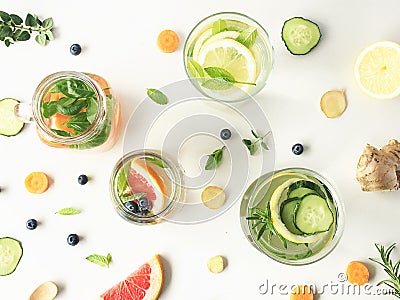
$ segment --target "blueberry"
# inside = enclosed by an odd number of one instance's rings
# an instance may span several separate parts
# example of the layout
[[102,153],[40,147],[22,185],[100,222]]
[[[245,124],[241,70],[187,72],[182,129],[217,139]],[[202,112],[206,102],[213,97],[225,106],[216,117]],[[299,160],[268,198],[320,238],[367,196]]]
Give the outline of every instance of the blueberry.
[[220,133],[220,137],[224,140],[228,140],[231,136],[231,131],[228,129],[222,129]]
[[88,181],[88,177],[85,175],[80,175],[78,178],[78,183],[81,185],[85,185]]
[[75,56],[80,54],[81,52],[81,46],[78,44],[72,44],[70,48],[70,52],[73,56],[74,54]]
[[297,155],[301,155],[303,153],[304,149],[303,145],[299,143],[296,144],[292,146],[292,150],[293,154]]
[[129,201],[125,203],[125,206],[127,210],[133,213],[137,213],[139,212],[139,208],[137,203],[133,201]]
[[33,219],[29,219],[26,223],[26,225],[27,229],[32,230],[36,229],[38,224],[37,221],[38,220]]
[[142,212],[144,211],[148,211],[150,209],[150,205],[148,199],[145,197],[141,198],[140,198],[138,202],[138,206],[140,211]]
[[70,234],[67,239],[67,243],[72,246],[74,246],[78,244],[79,242],[79,236],[76,234]]

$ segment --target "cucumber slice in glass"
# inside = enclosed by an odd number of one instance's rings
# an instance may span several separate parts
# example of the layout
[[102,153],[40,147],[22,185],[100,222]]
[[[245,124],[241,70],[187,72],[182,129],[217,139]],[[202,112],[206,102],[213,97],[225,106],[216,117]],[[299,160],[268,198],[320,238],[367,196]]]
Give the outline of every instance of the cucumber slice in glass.
[[21,244],[18,240],[9,237],[0,238],[0,276],[5,276],[10,274],[14,272],[22,256],[23,252]]
[[294,219],[296,207],[301,200],[300,198],[291,198],[293,199],[288,199],[283,202],[281,206],[281,209],[280,214],[282,222],[284,223],[286,227],[291,233],[299,235],[300,235],[304,234],[295,226]]
[[282,40],[284,41],[285,45],[289,52],[295,55],[303,55],[309,53],[319,42],[321,37],[321,33],[319,28],[317,24],[307,19],[300,17],[295,17],[285,21],[283,26],[281,34]]

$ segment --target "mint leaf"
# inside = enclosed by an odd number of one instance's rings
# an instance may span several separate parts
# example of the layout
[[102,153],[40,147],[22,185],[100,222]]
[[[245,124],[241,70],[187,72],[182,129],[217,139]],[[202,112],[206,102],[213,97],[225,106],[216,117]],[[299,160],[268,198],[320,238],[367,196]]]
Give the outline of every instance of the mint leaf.
[[155,157],[145,157],[144,160],[148,162],[156,165],[162,168],[167,168],[167,167],[162,160]]
[[77,209],[70,207],[69,208],[65,208],[61,209],[60,210],[56,212],[56,214],[63,215],[75,215],[80,213],[81,212]]
[[227,25],[225,20],[219,19],[213,23],[212,30],[212,35],[214,35],[221,32],[226,30],[227,29]]
[[246,139],[242,139],[242,141],[249,151],[250,155],[254,155],[255,151],[256,151],[256,147],[254,143],[250,140]]
[[249,48],[254,45],[257,35],[257,29],[254,27],[248,27],[240,33],[236,40],[248,48]]
[[225,147],[224,145],[222,148],[216,150],[209,155],[208,154],[208,159],[205,166],[205,170],[209,170],[216,169],[217,167],[220,163],[222,159],[223,155],[223,151]]
[[93,254],[86,257],[86,260],[103,267],[109,267],[109,265],[111,261],[112,258],[110,253],[109,253],[105,256],[98,254]]
[[49,29],[53,28],[54,24],[54,22],[52,18],[48,18],[44,20],[42,24],[42,25],[44,28],[45,29]]
[[134,200],[138,200],[142,198],[147,196],[148,195],[144,192],[140,192],[142,193],[126,194],[121,195],[121,200],[124,204],[130,201]]
[[211,78],[213,79],[209,79],[202,83],[202,87],[212,90],[224,90],[228,89],[232,87],[232,83],[220,78]]
[[189,60],[187,66],[188,64],[188,69],[189,71],[193,76],[194,77],[198,79],[203,79],[203,81],[205,76],[203,68],[197,62],[193,60]]
[[206,67],[204,69],[208,75],[212,78],[219,78],[231,83],[235,83],[235,79],[231,73],[226,70],[222,68],[216,67]]
[[168,103],[168,99],[166,95],[160,91],[156,89],[152,88],[148,88],[147,91],[147,93],[148,97],[158,104],[163,105],[167,104]]
[[128,186],[128,177],[129,171],[131,167],[130,162],[126,162],[125,164],[120,170],[117,176],[117,191],[119,195],[123,195],[125,193]]

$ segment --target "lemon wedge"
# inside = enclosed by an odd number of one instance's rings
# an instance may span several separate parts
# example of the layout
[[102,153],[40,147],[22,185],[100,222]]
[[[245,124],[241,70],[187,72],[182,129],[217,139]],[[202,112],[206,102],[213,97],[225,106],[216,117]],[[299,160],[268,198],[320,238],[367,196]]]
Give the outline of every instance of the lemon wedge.
[[388,41],[379,41],[368,46],[361,51],[356,60],[354,68],[354,73],[356,82],[361,91],[372,98],[379,99],[391,99],[397,97],[400,93],[400,45],[394,42]]

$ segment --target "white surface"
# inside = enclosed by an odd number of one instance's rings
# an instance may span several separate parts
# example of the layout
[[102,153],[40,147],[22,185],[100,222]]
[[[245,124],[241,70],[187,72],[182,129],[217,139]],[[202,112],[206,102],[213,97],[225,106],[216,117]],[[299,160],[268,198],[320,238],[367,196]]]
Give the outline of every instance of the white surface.
[[[12,236],[23,242],[24,255],[15,273],[0,279],[0,299],[15,300],[26,299],[36,286],[47,280],[53,280],[61,286],[60,300],[92,300],[127,275],[155,253],[160,253],[168,261],[170,277],[159,299],[289,299],[288,287],[278,290],[280,284],[313,283],[322,288],[324,284],[337,283],[337,277],[351,260],[368,261],[367,257],[378,257],[373,243],[380,242],[386,245],[398,241],[399,192],[362,194],[355,178],[355,166],[366,142],[381,147],[391,138],[399,138],[398,113],[400,106],[399,99],[380,101],[368,99],[356,88],[352,73],[353,62],[361,49],[372,42],[383,39],[399,41],[398,1],[329,0],[289,1],[141,1],[135,3],[121,0],[107,1],[34,1],[22,0],[17,1],[2,1],[1,9],[21,15],[31,12],[43,17],[53,16],[56,26],[56,39],[43,49],[32,40],[0,48],[1,66],[1,85],[0,98],[12,97],[29,102],[35,88],[42,78],[53,72],[67,69],[95,73],[106,77],[121,100],[124,126],[136,104],[144,98],[146,87],[159,87],[185,78],[182,56],[183,43],[191,28],[203,17],[219,11],[237,11],[249,15],[261,23],[269,33],[276,52],[276,64],[266,88],[256,97],[265,109],[274,132],[278,167],[301,166],[319,171],[334,181],[343,197],[347,216],[344,234],[335,251],[321,261],[307,266],[293,267],[282,265],[257,252],[245,239],[239,224],[239,202],[218,219],[198,225],[186,226],[166,223],[150,227],[138,227],[121,220],[112,209],[108,195],[108,181],[112,167],[122,154],[122,138],[110,152],[95,154],[49,148],[39,141],[33,125],[29,125],[15,138],[0,137],[0,185],[6,189],[0,195],[0,236]],[[309,55],[296,57],[289,54],[279,37],[283,21],[294,16],[302,16],[312,19],[320,25],[323,36],[319,45]],[[347,111],[339,119],[327,120],[319,108],[319,98],[329,89],[345,89],[348,102]],[[47,172],[53,180],[51,188],[44,195],[31,195],[24,189],[23,180],[28,173],[39,170]],[[182,39],[181,47],[173,54],[160,53],[155,43],[158,33],[165,28],[176,30]],[[218,275],[208,272],[206,265],[207,258],[218,254],[225,256],[228,261],[227,269]],[[85,261],[87,254],[112,253],[113,260],[109,270]],[[78,216],[62,217],[53,213],[67,205],[79,208],[84,212]],[[372,274],[371,285],[386,277],[381,268],[369,264]],[[308,147],[302,156],[294,156],[291,152],[291,145],[300,141]],[[67,234],[77,232],[83,239],[75,248],[66,243]],[[261,295],[258,288],[268,280],[269,285],[275,284],[274,294]],[[35,231],[28,231],[24,225],[28,218],[37,218],[41,223]],[[76,42],[84,46],[81,55],[74,57],[69,52],[70,45]],[[76,181],[80,173],[87,173],[92,179],[86,186],[79,186]],[[319,299],[350,299],[354,297],[326,292]],[[384,297],[368,296],[370,300]],[[377,291],[374,285],[369,292]]]

